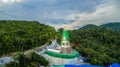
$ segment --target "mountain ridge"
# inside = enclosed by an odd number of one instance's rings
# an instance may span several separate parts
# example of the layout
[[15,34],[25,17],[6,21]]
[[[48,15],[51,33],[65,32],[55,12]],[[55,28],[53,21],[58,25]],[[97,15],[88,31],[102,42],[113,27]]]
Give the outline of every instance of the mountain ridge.
[[106,28],[113,31],[120,31],[120,22],[111,22],[109,23],[103,24],[98,26],[93,24],[89,24],[84,26],[81,28],[78,29],[83,29],[96,28]]

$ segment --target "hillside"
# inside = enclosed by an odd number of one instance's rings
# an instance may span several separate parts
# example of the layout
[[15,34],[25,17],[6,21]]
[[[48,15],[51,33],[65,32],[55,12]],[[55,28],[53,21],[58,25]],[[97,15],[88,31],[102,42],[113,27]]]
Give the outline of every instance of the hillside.
[[[108,23],[110,24],[105,24],[100,26],[92,25],[91,24],[79,29],[75,30],[69,30],[70,40],[70,42],[74,44],[73,48],[77,50],[83,56],[88,58],[88,62],[94,65],[105,65],[105,66],[115,62],[120,63],[120,48],[120,32],[112,31],[120,28],[118,28],[120,25],[116,23]],[[36,21],[24,21],[6,20],[1,20],[0,23],[0,56],[7,55],[14,52],[23,51],[36,47],[40,46],[50,41],[50,40],[58,35],[59,38],[58,39],[60,40],[61,33],[63,29],[60,29],[58,33],[54,28],[47,25],[42,24]],[[114,29],[112,28],[113,26],[114,28]]]
[[101,26],[97,26],[93,24],[89,24],[85,26],[84,26],[81,28],[79,29],[83,29],[94,28],[105,28],[115,31],[120,31],[120,22],[110,22],[110,23],[99,25]]
[[110,23],[105,24],[99,26],[101,27],[106,27],[108,29],[116,31],[120,31],[120,22],[112,22]]
[[105,28],[97,28],[99,29],[93,28],[90,28],[86,29],[81,29],[70,31],[70,41],[75,45],[74,48],[79,51],[79,53],[83,56],[87,57],[88,58],[88,62],[94,65],[106,65],[104,66],[111,64],[115,62],[120,63],[120,48],[119,50],[120,46],[120,32],[117,32],[109,30]]
[[96,28],[100,27],[93,24],[90,24],[86,25],[79,29],[85,29],[92,28]]
[[50,40],[52,38],[53,38],[56,33],[55,29],[54,28],[47,25],[41,24],[39,22],[35,21],[23,21],[7,20],[1,20],[0,23],[0,56],[1,56],[12,53],[12,52],[21,51],[27,50],[35,47],[40,46],[44,44]]

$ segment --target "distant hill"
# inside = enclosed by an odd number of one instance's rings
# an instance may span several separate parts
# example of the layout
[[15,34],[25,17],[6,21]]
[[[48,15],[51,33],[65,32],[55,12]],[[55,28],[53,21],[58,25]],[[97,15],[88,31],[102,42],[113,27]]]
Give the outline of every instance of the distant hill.
[[83,29],[94,28],[98,28],[98,26],[93,24],[89,24],[85,26],[84,26],[81,28],[79,29]]
[[112,22],[110,23],[105,24],[98,26],[93,24],[89,24],[85,26],[84,26],[81,28],[79,29],[83,29],[96,28],[105,28],[115,31],[120,31],[120,22]]
[[112,30],[116,31],[120,31],[120,22],[111,22],[113,23],[109,23],[101,25],[99,26],[101,27],[105,27]]

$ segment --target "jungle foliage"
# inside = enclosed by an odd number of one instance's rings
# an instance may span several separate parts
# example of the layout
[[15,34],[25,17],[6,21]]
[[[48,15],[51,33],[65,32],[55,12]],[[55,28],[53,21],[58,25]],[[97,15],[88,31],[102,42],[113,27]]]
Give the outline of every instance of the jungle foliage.
[[37,47],[43,45],[48,42],[50,41],[50,39],[54,38],[56,33],[57,33],[55,29],[54,28],[47,25],[42,24],[36,21],[24,21],[8,20],[1,20],[0,23],[0,56],[6,55],[11,53],[19,51],[23,51],[34,48],[35,47]]
[[[97,26],[93,25],[89,25],[83,29],[84,28],[73,30],[69,30],[70,40],[70,42],[74,44],[73,48],[79,51],[79,53],[83,56],[88,58],[88,62],[95,65],[108,65],[115,62],[120,63],[120,33],[118,30],[118,28],[116,28],[116,23],[114,26],[114,30],[115,29],[117,29],[117,31],[110,30],[113,29],[113,28],[108,29],[108,27],[106,29],[105,25],[98,28]],[[61,31],[62,33],[63,28],[60,28],[57,32],[54,28],[47,25],[42,24],[36,21],[25,21],[7,20],[3,20],[1,21],[0,22],[0,56],[6,55],[14,52],[23,51],[34,48],[40,46],[44,45],[47,42],[51,42],[49,41],[57,36],[58,36],[58,41],[60,44],[61,35]],[[34,60],[38,61],[41,63],[46,63],[41,65],[44,65],[48,63],[49,62],[45,61],[37,60],[35,57]],[[29,60],[24,60],[29,62],[30,59],[26,57],[23,57],[27,59]],[[107,26],[111,27],[112,25],[113,24],[108,24]],[[17,64],[16,62],[12,62],[11,64]],[[118,25],[117,23],[117,27],[120,27]],[[90,26],[90,28],[87,27]],[[22,57],[24,56],[20,56]],[[43,60],[45,60],[44,58]]]
[[34,52],[33,51],[30,55],[26,55],[23,53],[17,53],[17,54],[13,56],[14,60],[14,61],[11,62],[6,64],[6,65],[3,66],[6,67],[35,67],[44,66],[48,66],[49,64],[49,63],[44,57],[39,55]]
[[108,29],[106,28],[89,28],[87,29],[81,29],[69,31],[70,35],[70,39],[73,44],[74,44],[74,48],[79,51],[79,53],[83,56],[87,57],[88,58],[88,62],[95,65],[107,65],[111,64],[115,62],[120,63],[120,32],[116,32]]

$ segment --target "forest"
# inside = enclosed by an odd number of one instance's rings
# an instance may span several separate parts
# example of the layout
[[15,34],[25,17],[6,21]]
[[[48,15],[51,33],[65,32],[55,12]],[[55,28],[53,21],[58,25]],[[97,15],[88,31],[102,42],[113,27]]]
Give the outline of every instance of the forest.
[[37,47],[43,45],[51,40],[48,39],[52,39],[56,33],[56,30],[54,28],[47,25],[41,24],[39,22],[35,21],[24,21],[8,20],[1,20],[0,23],[0,56],[9,55],[14,52],[23,51],[34,48],[35,47]]
[[[88,28],[82,29],[84,28],[80,28],[75,30],[69,30],[70,40],[70,42],[74,45],[73,48],[74,49],[76,49],[80,54],[80,55],[88,58],[88,62],[94,65],[108,65],[115,62],[120,63],[120,31],[114,31],[105,27],[105,24],[104,27],[97,28],[96,26]],[[11,53],[18,52],[20,52],[37,47],[44,45],[45,43],[49,43],[53,38],[57,38],[59,43],[61,38],[62,29],[59,29],[57,32],[53,27],[46,25],[39,23],[41,22],[33,21],[26,21],[8,20],[1,20],[0,23],[0,56],[3,57],[1,56],[11,55]],[[19,55],[22,57],[23,57],[23,55]],[[44,62],[48,63],[47,61]],[[30,58],[29,60],[31,60]],[[10,65],[9,63],[8,65]]]
[[81,55],[88,58],[88,61],[86,61],[94,65],[106,65],[104,66],[117,62],[115,63],[120,63],[120,48],[119,50],[120,46],[120,32],[116,32],[111,30],[104,27],[102,28],[93,28],[81,29],[69,31],[70,33],[70,37],[71,43],[75,44],[74,45],[74,49],[78,50]]
[[35,67],[44,66],[48,66],[49,62],[42,56],[39,55],[34,52],[32,52],[28,55],[25,55],[25,54],[21,52],[18,52],[14,55],[13,56],[14,61],[10,61],[12,62],[5,64],[7,65],[1,66],[4,67]]

